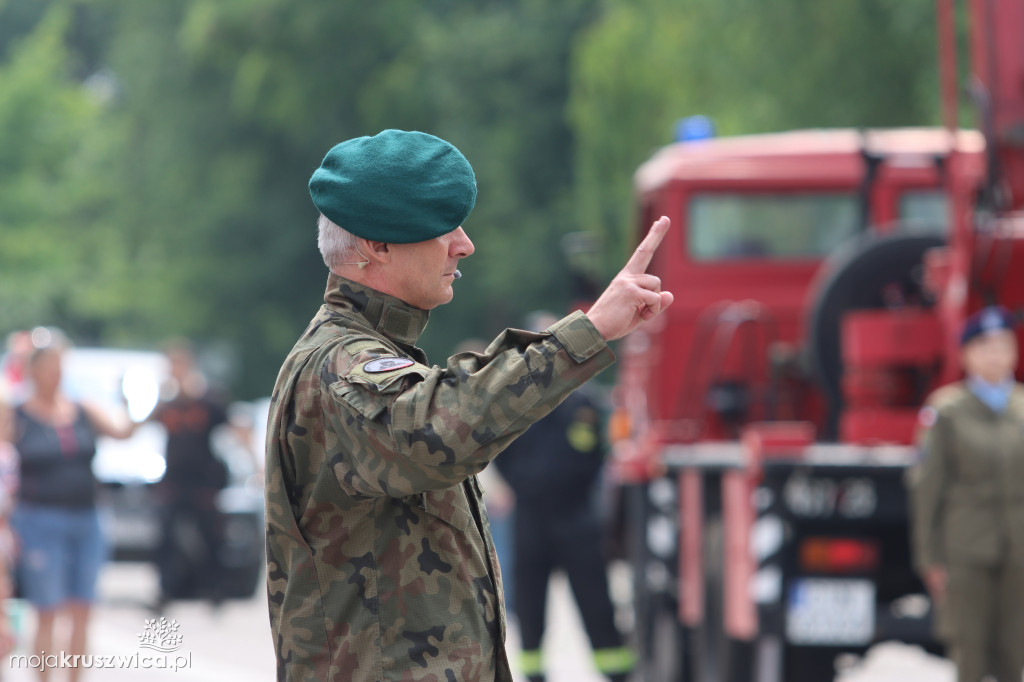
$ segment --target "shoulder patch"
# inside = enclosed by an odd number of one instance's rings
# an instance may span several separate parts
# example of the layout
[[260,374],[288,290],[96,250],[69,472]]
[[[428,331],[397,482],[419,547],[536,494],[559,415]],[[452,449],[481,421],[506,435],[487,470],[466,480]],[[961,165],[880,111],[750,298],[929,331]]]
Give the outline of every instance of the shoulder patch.
[[394,356],[388,356],[375,359],[364,364],[362,370],[369,374],[388,372],[412,366],[415,362],[411,359]]
[[935,425],[937,418],[937,411],[935,407],[929,406],[925,406],[918,412],[918,421],[920,426],[924,428],[930,428]]

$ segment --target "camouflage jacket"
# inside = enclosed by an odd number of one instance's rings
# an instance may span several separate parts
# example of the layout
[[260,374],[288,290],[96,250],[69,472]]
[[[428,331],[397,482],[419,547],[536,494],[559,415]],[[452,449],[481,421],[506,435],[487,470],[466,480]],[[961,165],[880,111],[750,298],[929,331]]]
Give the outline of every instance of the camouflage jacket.
[[268,593],[279,680],[470,682],[511,681],[504,645],[505,624],[500,577],[476,476],[507,444],[615,358],[586,316],[574,313],[540,334],[506,329],[483,354],[465,353],[450,357],[446,368],[427,366],[425,354],[413,345],[426,325],[428,312],[331,274],[323,306],[286,359],[273,393],[267,435],[266,486]]

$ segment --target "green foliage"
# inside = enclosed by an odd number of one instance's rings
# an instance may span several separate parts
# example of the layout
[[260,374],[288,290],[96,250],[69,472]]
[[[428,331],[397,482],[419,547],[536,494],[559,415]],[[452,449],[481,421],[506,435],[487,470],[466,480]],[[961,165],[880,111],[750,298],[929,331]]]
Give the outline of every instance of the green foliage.
[[577,206],[586,212],[587,224],[607,232],[609,240],[622,246],[631,206],[631,173],[656,148],[670,141],[673,122],[685,116],[700,113],[712,117],[720,134],[731,135],[810,127],[851,127],[929,125],[937,123],[938,104],[933,5],[930,1],[893,2],[884,0],[810,2],[781,0],[765,3],[748,0],[612,0],[606,3],[601,18],[580,35],[572,68],[571,117],[577,137]]
[[68,53],[63,42],[69,13],[55,10],[23,37],[8,44],[8,58],[0,67],[0,328],[10,329],[43,321],[88,316],[94,303],[91,281],[105,259],[95,258],[112,236],[107,232],[88,233],[81,230],[80,214],[110,191],[87,176],[96,147],[87,140],[98,119],[99,105],[88,89],[68,78]]
[[305,184],[327,149],[342,139],[391,127],[426,130],[452,140],[472,161],[479,180],[479,201],[465,228],[478,246],[456,286],[456,303],[435,311],[423,345],[437,362],[466,336],[490,337],[534,308],[562,310],[571,298],[561,240],[570,232],[585,230],[605,243],[604,277],[620,262],[630,210],[631,173],[654,149],[668,141],[673,120],[693,112],[711,115],[724,135],[806,126],[929,124],[937,108],[931,2],[753,0],[520,0],[300,4],[278,0],[0,0],[0,333],[38,323],[60,324],[81,341],[152,346],[169,334],[235,348],[241,370],[234,383],[241,397],[266,393],[281,360],[319,303],[326,272],[315,249],[315,216]]

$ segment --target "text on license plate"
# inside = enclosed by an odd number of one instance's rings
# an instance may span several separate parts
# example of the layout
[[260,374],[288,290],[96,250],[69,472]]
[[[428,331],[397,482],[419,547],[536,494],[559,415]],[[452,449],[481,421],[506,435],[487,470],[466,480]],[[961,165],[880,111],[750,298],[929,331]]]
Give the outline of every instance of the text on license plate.
[[875,584],[869,580],[804,578],[793,581],[790,586],[786,624],[786,636],[790,643],[801,645],[862,645],[870,642],[874,633],[875,619]]

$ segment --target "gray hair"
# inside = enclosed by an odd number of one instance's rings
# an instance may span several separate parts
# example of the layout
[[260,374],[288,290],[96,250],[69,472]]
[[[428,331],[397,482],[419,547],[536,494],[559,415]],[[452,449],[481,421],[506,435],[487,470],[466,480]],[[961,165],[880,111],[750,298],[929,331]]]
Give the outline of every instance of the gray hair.
[[338,266],[353,261],[357,255],[357,236],[340,227],[321,214],[318,220],[318,248],[327,267],[333,271]]

